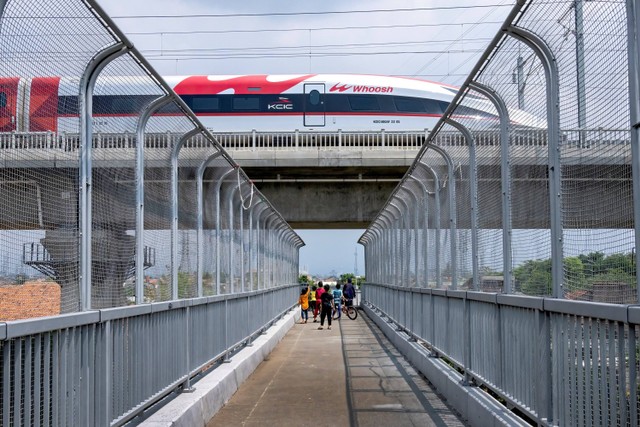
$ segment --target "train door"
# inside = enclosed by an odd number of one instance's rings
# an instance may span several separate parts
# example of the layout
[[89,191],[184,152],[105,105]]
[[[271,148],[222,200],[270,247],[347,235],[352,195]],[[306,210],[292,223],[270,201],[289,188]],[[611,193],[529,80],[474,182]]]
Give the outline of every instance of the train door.
[[0,132],[9,132],[17,130],[17,110],[18,98],[19,78],[0,78]]
[[304,83],[304,126],[311,127],[320,127],[325,126],[325,85],[322,83]]

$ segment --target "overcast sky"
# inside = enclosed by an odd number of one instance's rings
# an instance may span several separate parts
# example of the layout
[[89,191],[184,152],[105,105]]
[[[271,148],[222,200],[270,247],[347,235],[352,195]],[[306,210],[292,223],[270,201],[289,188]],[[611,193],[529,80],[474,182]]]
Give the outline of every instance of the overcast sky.
[[[461,85],[514,4],[513,0],[373,0],[306,2],[259,0],[214,2],[207,0],[99,0],[100,4],[161,75],[344,73],[391,75],[414,77],[456,85]],[[355,243],[364,230],[299,230],[307,245],[301,252],[300,266],[315,274],[354,272],[356,246],[358,253],[357,267],[361,275],[364,271],[363,248]]]

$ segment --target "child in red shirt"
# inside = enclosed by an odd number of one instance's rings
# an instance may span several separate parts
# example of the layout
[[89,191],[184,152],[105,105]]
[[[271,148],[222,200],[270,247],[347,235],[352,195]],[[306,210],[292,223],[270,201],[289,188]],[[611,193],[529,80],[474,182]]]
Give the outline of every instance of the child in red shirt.
[[313,311],[314,317],[314,323],[317,322],[317,318],[319,311],[321,307],[321,297],[325,290],[324,290],[322,281],[319,281],[318,285],[318,289],[316,291],[316,306],[312,308],[315,310]]

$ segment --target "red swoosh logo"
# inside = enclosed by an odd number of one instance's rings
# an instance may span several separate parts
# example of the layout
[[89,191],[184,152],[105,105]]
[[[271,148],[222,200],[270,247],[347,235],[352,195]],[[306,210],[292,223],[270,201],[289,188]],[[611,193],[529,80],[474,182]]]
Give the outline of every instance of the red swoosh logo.
[[343,92],[353,87],[345,84],[336,83],[330,90],[330,92],[333,92],[337,91],[339,92]]

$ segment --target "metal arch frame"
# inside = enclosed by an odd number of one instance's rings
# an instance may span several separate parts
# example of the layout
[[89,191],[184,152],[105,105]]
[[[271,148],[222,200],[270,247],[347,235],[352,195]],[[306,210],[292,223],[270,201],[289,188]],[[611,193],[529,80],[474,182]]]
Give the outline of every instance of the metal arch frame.
[[201,132],[199,128],[195,128],[181,136],[172,149],[171,162],[171,188],[172,210],[171,239],[172,256],[171,263],[171,274],[172,300],[178,300],[178,267],[177,263],[178,255],[178,235],[179,217],[178,200],[179,194],[178,172],[179,154],[185,142]]
[[235,250],[234,246],[235,240],[234,236],[235,232],[234,203],[234,197],[236,192],[237,192],[239,188],[237,185],[232,187],[227,196],[228,209],[229,228],[229,280],[230,292],[228,293],[234,294],[235,290],[234,257]]
[[221,175],[218,179],[214,188],[216,209],[215,226],[216,224],[216,241],[215,246],[216,268],[216,295],[220,295],[220,265],[221,261],[220,252],[220,218],[221,204],[220,195],[221,187],[223,183],[224,179],[228,175],[237,169],[236,165],[232,167]]
[[[403,283],[403,268],[401,260],[400,262],[393,262],[394,272],[393,278],[396,286],[405,286]],[[392,305],[393,309],[391,313],[393,318],[398,319],[397,323],[399,327],[404,329],[404,325],[399,324],[400,320],[399,314],[400,310],[399,305],[400,293],[395,291],[393,293],[393,300]],[[395,253],[391,258],[393,260],[397,260],[400,252],[400,247],[402,243],[402,234],[393,232],[392,237],[395,242],[391,245]],[[397,193],[392,195],[386,207],[392,207],[397,210],[398,216],[395,220],[398,230],[402,224],[401,221],[404,217],[401,210],[394,202],[394,198],[397,198]],[[398,275],[398,264],[399,268],[400,284],[397,283]]]
[[509,112],[505,102],[499,94],[489,86],[473,81],[469,83],[469,87],[488,98],[493,104],[497,111],[500,122],[501,166],[502,208],[503,244],[503,289],[504,293],[508,294],[512,293],[512,279],[513,273],[512,268],[512,207],[511,172],[509,162],[510,122]]
[[[266,234],[265,232],[266,222],[269,217],[273,212],[273,210],[268,210],[269,206],[265,204],[266,208],[261,210],[256,221],[256,233],[258,242],[257,243],[258,248],[261,248],[258,253],[256,264],[256,285],[257,289],[260,289],[260,284],[265,284],[261,280],[260,269],[264,270],[264,265],[266,261],[266,253],[267,249],[266,242]],[[268,212],[267,216],[263,220],[261,213]],[[264,220],[262,229],[260,229],[260,222]]]
[[272,237],[273,256],[271,258],[271,273],[273,276],[273,287],[278,286],[282,276],[280,267],[283,261],[283,256],[282,235],[286,230],[285,226],[286,224],[278,214],[274,223],[275,227],[273,228]]
[[91,310],[92,303],[91,298],[92,276],[92,196],[93,192],[92,177],[92,140],[93,133],[92,112],[94,87],[100,73],[110,62],[129,52],[132,46],[124,43],[117,43],[99,52],[90,60],[85,69],[80,83],[79,92],[80,127],[79,202],[80,213],[79,218],[80,246],[79,250],[80,254],[79,268],[80,272],[80,311],[86,311]]
[[[640,13],[636,0],[627,0],[627,20],[628,56],[629,96],[630,120],[631,160],[633,184],[634,217],[635,231],[635,264],[640,266],[640,233],[638,229],[640,222],[640,109]],[[636,301],[640,304],[640,275],[636,275]]]
[[[392,222],[392,226],[395,224],[399,231],[401,225],[400,221],[402,217],[402,211],[397,205],[393,203],[393,198],[395,195],[391,197],[387,207],[393,207],[397,212],[398,216],[396,218],[394,215],[394,221]],[[399,252],[399,248],[398,241],[399,240],[398,233],[394,232],[391,235],[392,259],[396,259]],[[398,274],[398,262],[393,262],[393,272],[394,280],[397,280]],[[402,266],[400,266],[400,278],[402,281]]]
[[[239,206],[240,240],[240,247],[239,249],[241,260],[240,278],[241,282],[241,292],[245,292],[246,283],[245,272],[245,243],[244,216],[244,210],[251,210],[253,205],[253,198],[251,198],[251,204],[245,209],[242,192],[242,183],[238,183],[239,199],[240,201]],[[253,191],[253,182],[244,179],[244,183],[249,183],[249,190]],[[249,229],[251,229],[251,224],[249,224]],[[254,193],[249,193],[252,195]]]
[[458,273],[457,258],[457,223],[456,188],[453,162],[447,152],[441,148],[429,142],[426,146],[441,155],[447,165],[447,172],[449,185],[448,189],[449,209],[449,216],[450,244],[451,269],[452,273],[451,280],[451,289],[453,290],[457,289],[457,277]]
[[382,275],[382,263],[379,256],[380,252],[380,248],[383,243],[383,230],[381,229],[382,225],[375,223],[371,226],[370,230],[372,230],[371,244],[372,246],[369,252],[369,259],[371,263],[376,259],[376,264],[371,266],[373,270],[374,268],[375,272],[374,274],[372,270],[373,276],[370,276],[371,280],[375,280],[378,281]]
[[[405,190],[404,186],[399,187],[395,194],[395,199],[402,203],[405,209],[406,215],[404,212],[401,216],[401,223],[403,227],[403,232],[400,236],[400,247],[404,246],[403,243],[408,245],[409,235],[409,226],[411,218],[411,210],[409,205],[403,198],[399,197],[398,193],[403,190]],[[406,257],[401,257],[400,261],[401,269],[401,280],[402,286],[408,286],[409,280],[409,276],[410,254],[407,260],[403,259]],[[404,233],[404,238],[402,237]],[[406,263],[406,265],[402,265]]]
[[[214,160],[219,157],[222,153],[219,151],[211,155],[200,164],[197,170],[196,176],[197,190],[197,249],[197,293],[198,297],[203,297],[203,272],[204,242],[204,233],[203,229],[204,217],[204,194],[203,185],[204,173],[209,164]],[[218,254],[216,251],[216,258]]]
[[279,222],[276,231],[276,238],[275,243],[278,250],[276,252],[276,256],[274,260],[274,272],[277,278],[276,282],[279,286],[280,282],[286,282],[284,267],[286,259],[285,243],[285,239],[287,231],[286,224],[285,222]]
[[290,274],[285,267],[289,264],[287,257],[287,238],[288,234],[287,223],[283,221],[281,224],[280,231],[278,234],[279,238],[278,241],[282,251],[279,258],[280,268],[276,268],[276,272],[278,272],[280,277],[282,277],[281,281],[287,284],[287,281],[292,279],[286,277],[291,275]]
[[472,251],[472,267],[473,289],[478,291],[480,282],[479,273],[478,246],[478,190],[477,179],[478,175],[476,151],[475,140],[469,130],[462,124],[452,119],[448,118],[444,122],[460,131],[466,140],[469,151],[469,160],[470,178],[469,182],[470,192],[471,225]]
[[[369,258],[365,262],[365,275],[369,277],[372,280],[378,280],[381,274],[381,263],[378,256],[379,252],[379,248],[382,238],[382,230],[377,227],[381,227],[375,222],[368,228],[371,233],[366,236],[367,245],[362,244],[365,248],[365,257]],[[376,257],[376,261],[375,265],[373,264],[374,260]]]
[[[401,251],[404,247],[403,243],[406,237],[406,215],[408,215],[408,205],[398,194],[399,188],[391,198],[389,205],[397,209],[398,211],[397,225],[398,229],[398,233],[393,234],[396,239],[395,249],[396,249],[395,259],[397,260],[396,265],[399,265],[400,281],[399,286],[406,286],[404,258],[401,254]],[[398,206],[401,202],[403,209]],[[399,203],[397,205],[393,202]]]
[[[92,309],[91,289],[92,285],[92,224],[93,220],[92,199],[93,194],[92,171],[93,125],[92,117],[93,93],[98,76],[110,62],[132,50],[132,45],[128,43],[118,43],[95,54],[86,66],[82,76],[79,88],[80,138],[78,187],[79,191],[78,199],[80,240],[79,245],[79,305],[80,311],[88,311]],[[104,385],[105,407],[104,414],[105,420],[110,421],[112,416],[111,412],[112,396],[112,382],[108,379]],[[108,343],[106,351],[105,366],[109,366],[112,361],[111,347]],[[89,411],[83,411],[82,417],[89,424]],[[5,2],[0,12],[4,13]],[[110,330],[111,324],[107,323],[107,329]]]
[[[413,211],[414,229],[414,264],[415,262],[414,270],[415,268],[414,275],[416,286],[419,282],[418,277],[418,265],[419,265],[417,256],[418,256],[419,247],[418,243],[419,213],[419,200],[415,193],[406,185],[399,188],[399,190],[403,190],[407,192],[411,197],[413,201],[414,213]],[[410,266],[411,258],[409,257],[407,268],[407,271],[410,271]]]
[[[436,288],[442,288],[441,261],[441,206],[440,197],[441,187],[439,177],[436,171],[429,165],[425,163],[421,159],[417,162],[433,177],[435,186],[434,197],[434,203],[435,233],[435,245],[436,249],[435,260]],[[426,275],[427,273],[427,287],[428,285],[428,281],[429,273],[427,268]]]
[[278,215],[276,215],[273,220],[272,225],[270,229],[270,239],[271,255],[269,259],[269,276],[271,283],[271,287],[277,286],[279,277],[278,267],[280,254],[280,240],[279,240],[281,229],[281,225],[280,219]]
[[[379,275],[379,268],[380,262],[376,262],[374,266],[373,258],[377,252],[377,247],[379,243],[381,232],[377,223],[374,220],[370,225],[366,233],[362,235],[358,242],[360,244],[365,248],[365,276],[369,277],[372,280]],[[374,269],[376,273],[371,273]]]
[[[256,252],[255,256],[256,260],[256,264],[255,267],[256,271],[255,284],[255,289],[258,290],[260,282],[259,273],[261,265],[261,257],[263,253],[261,246],[263,247],[264,243],[260,236],[260,227],[261,217],[263,213],[268,211],[269,207],[270,206],[266,203],[263,204],[264,207],[256,214],[255,241],[254,245]],[[253,289],[253,277],[252,279],[252,291]]]
[[[381,218],[385,226],[383,231],[381,229],[382,235],[382,247],[381,245],[379,256],[381,255],[382,249],[384,247],[386,247],[388,253],[390,249],[392,254],[393,248],[391,238],[391,231],[392,225],[395,219],[391,213],[386,210],[382,210],[379,214],[379,218]],[[391,268],[392,261],[390,256],[385,256],[382,265],[382,277],[383,283],[391,283],[390,279],[392,275]]]
[[[253,235],[255,230],[253,225],[254,217],[254,212],[259,206],[264,208],[256,215],[258,215],[268,207],[260,197],[251,207],[249,211],[249,249],[250,253],[249,258],[249,274],[250,290],[253,291],[253,276],[251,273],[253,269],[254,253],[253,253],[257,248],[257,237],[255,240]],[[255,252],[256,262],[257,260],[257,252]]]
[[240,271],[241,291],[244,292],[245,285],[244,282],[244,225],[244,209],[242,201],[242,189],[240,183],[229,192],[228,199],[229,208],[230,230],[229,262],[231,287],[231,293],[235,293],[235,280],[234,268],[235,250],[234,246],[235,240],[234,236],[235,232],[234,223],[234,197],[236,192],[238,192],[240,197],[239,200],[240,202],[238,206],[239,217],[240,245],[241,267]]
[[[248,223],[249,227],[247,240],[249,248],[248,247],[249,256],[248,265],[249,277],[251,284],[250,288],[253,290],[252,287],[253,283],[252,282],[251,272],[253,265],[253,216],[255,208],[263,203],[262,199],[258,198],[249,208]],[[243,270],[243,291],[245,291],[246,285],[246,278],[244,278],[244,267]],[[243,247],[244,245],[244,237],[243,239]],[[244,246],[243,248],[243,256],[244,254]]]
[[425,214],[424,229],[423,246],[422,250],[423,252],[422,256],[424,260],[423,264],[424,266],[424,274],[425,278],[423,287],[428,287],[428,246],[429,240],[428,233],[429,211],[429,196],[435,193],[430,193],[427,188],[425,183],[414,175],[407,176],[419,184],[423,191],[423,195],[425,204]]
[[135,296],[135,305],[144,304],[144,152],[145,130],[147,123],[151,116],[161,108],[172,101],[172,97],[165,94],[150,102],[144,109],[139,116],[136,130],[136,201],[137,206],[136,213],[136,231],[135,235],[136,249],[135,267],[136,273]]
[[284,227],[281,244],[283,249],[282,260],[282,274],[284,278],[284,283],[286,284],[291,283],[292,278],[292,274],[293,259],[292,254],[293,242],[292,237],[288,230]]
[[266,280],[266,276],[268,272],[268,278],[271,279],[271,260],[273,249],[272,245],[273,243],[271,223],[272,219],[277,218],[277,213],[274,209],[270,214],[266,216],[264,221],[265,243],[264,259],[263,272],[263,289],[269,288],[273,287],[270,279],[269,284],[267,287]]
[[506,33],[525,44],[532,49],[543,65],[545,73],[547,104],[548,158],[549,187],[550,207],[550,228],[553,298],[563,298],[563,283],[564,279],[563,262],[562,207],[561,166],[559,150],[560,129],[559,118],[559,74],[555,57],[545,41],[535,34],[527,30],[517,27],[511,26],[506,29]]

